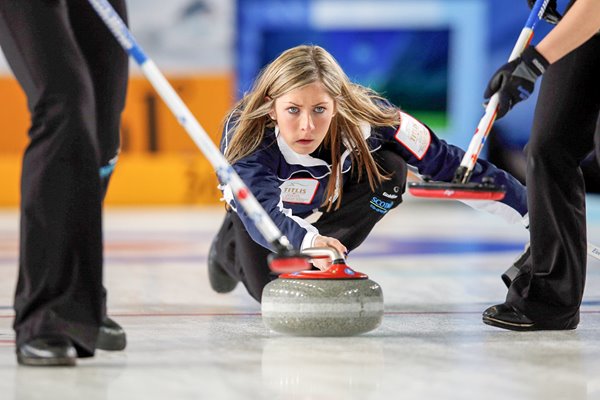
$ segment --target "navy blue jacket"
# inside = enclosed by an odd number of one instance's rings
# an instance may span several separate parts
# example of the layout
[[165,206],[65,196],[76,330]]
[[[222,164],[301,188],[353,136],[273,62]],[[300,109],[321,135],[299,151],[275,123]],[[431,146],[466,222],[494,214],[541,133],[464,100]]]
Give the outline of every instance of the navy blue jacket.
[[[329,150],[322,151],[318,149],[310,155],[297,154],[287,145],[276,129],[267,128],[262,142],[253,153],[234,163],[233,167],[278,227],[295,248],[311,247],[318,230],[304,219],[313,214],[324,203],[327,184],[331,173]],[[372,153],[384,147],[395,151],[422,175],[427,175],[437,181],[451,181],[464,155],[463,150],[440,139],[426,126],[402,111],[400,126],[374,127],[362,123],[360,129]],[[519,221],[526,224],[527,209],[525,188],[512,176],[483,160],[479,160],[470,181],[479,182],[486,176],[492,176],[496,184],[505,186],[508,192],[502,201],[474,201],[467,204],[498,215],[513,223]],[[242,209],[238,207],[230,189],[227,185],[220,185],[225,200],[237,212],[253,240],[267,248],[268,244]],[[347,148],[341,156],[342,181],[337,184],[342,187],[348,181],[351,168],[351,159]],[[220,149],[224,154],[234,133],[231,128],[233,123],[230,118],[223,132]]]

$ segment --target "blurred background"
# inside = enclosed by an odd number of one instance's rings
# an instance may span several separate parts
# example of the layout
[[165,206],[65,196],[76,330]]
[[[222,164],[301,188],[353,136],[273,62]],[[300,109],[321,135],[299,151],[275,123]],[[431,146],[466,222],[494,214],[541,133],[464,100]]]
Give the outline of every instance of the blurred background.
[[[248,90],[260,69],[287,48],[303,43],[322,45],[334,55],[351,78],[382,93],[393,102],[424,122],[449,142],[466,147],[483,112],[482,93],[491,74],[505,62],[529,13],[525,0],[171,0],[128,0],[130,28],[142,46],[163,72],[215,142],[219,139],[221,122],[230,107]],[[212,168],[158,97],[137,68],[132,64],[127,103],[122,126],[122,153],[106,200],[109,205],[157,205],[216,204],[220,197]],[[3,128],[0,137],[0,206],[18,206],[21,155],[27,143],[28,114],[24,95],[14,80],[4,59],[0,57],[0,120]],[[524,174],[523,148],[527,141],[536,98],[521,104],[494,128],[484,155],[523,180]],[[545,35],[550,27],[543,22],[536,33],[535,42]],[[589,163],[593,176],[600,176],[594,160]],[[566,1],[559,0],[559,9],[564,9]]]

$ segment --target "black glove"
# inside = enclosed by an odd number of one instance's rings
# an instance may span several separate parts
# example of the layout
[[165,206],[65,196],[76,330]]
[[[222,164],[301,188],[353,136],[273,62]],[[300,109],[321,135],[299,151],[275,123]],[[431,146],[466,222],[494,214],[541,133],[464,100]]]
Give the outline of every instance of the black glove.
[[[557,0],[550,0],[543,16],[543,19],[552,24],[557,24],[561,20],[562,16],[557,10]],[[532,8],[536,1],[534,0],[527,0],[529,8]]]
[[498,120],[502,117],[517,103],[528,98],[533,92],[537,78],[543,74],[550,63],[532,46],[528,46],[524,51],[520,57],[502,66],[493,76],[488,84],[483,97],[488,100],[495,92],[499,92],[499,103],[497,117]]

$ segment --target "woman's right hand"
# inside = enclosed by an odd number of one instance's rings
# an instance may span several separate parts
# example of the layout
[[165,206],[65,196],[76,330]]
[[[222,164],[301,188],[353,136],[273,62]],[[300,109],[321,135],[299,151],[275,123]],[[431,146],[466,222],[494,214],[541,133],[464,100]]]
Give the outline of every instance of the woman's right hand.
[[[347,253],[347,248],[338,240],[334,238],[325,236],[317,235],[313,242],[313,247],[330,247],[336,249],[339,253],[345,257]],[[332,260],[328,259],[315,259],[311,261],[315,266],[321,270],[326,270],[331,264]]]

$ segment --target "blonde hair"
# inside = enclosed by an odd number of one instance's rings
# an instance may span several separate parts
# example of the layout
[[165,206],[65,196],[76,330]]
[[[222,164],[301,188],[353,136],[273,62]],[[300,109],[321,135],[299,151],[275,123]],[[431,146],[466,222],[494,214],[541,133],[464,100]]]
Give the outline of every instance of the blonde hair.
[[271,63],[265,67],[254,83],[252,90],[243,97],[235,106],[231,116],[233,135],[226,152],[226,158],[232,164],[255,151],[264,138],[265,127],[273,127],[273,123],[269,117],[269,112],[273,109],[275,100],[290,91],[315,82],[320,82],[335,103],[336,113],[331,122],[329,130],[323,142],[323,146],[330,149],[332,161],[332,172],[327,185],[324,205],[328,211],[339,208],[342,196],[341,188],[335,201],[336,183],[341,177],[340,163],[343,143],[349,148],[353,169],[357,168],[359,181],[365,171],[372,190],[387,177],[380,172],[359,127],[360,123],[364,121],[373,126],[383,126],[398,125],[400,121],[398,110],[386,104],[383,98],[368,88],[352,83],[332,55],[321,47],[302,45],[287,50]]

